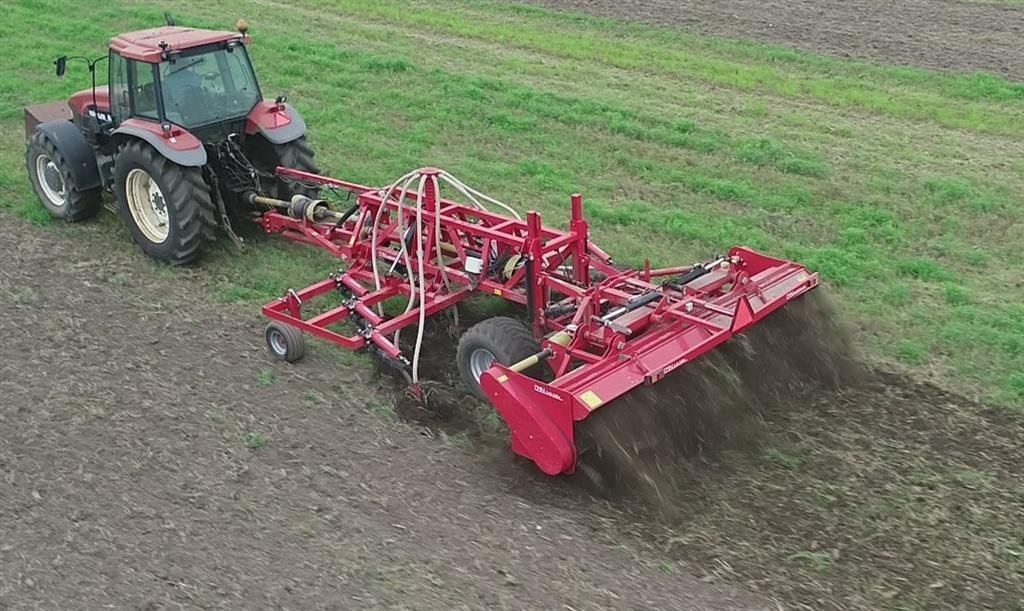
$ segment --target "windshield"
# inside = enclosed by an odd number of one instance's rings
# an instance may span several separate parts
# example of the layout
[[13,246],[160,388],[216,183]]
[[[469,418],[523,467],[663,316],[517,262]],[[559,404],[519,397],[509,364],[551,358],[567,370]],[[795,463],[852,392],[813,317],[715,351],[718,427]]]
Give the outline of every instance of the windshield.
[[192,128],[223,119],[245,116],[259,100],[260,95],[251,66],[243,46],[237,45],[198,54],[182,57],[173,62],[165,62],[160,65],[161,90],[167,120],[187,128]]

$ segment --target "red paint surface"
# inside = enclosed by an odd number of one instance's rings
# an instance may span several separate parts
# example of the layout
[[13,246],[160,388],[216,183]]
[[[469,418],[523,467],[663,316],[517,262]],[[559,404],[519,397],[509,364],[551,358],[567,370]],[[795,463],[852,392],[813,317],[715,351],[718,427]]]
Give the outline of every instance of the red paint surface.
[[141,129],[150,132],[164,140],[170,148],[180,151],[187,151],[197,149],[202,147],[202,143],[188,131],[172,123],[170,131],[164,131],[158,122],[136,118],[131,118],[121,122],[121,127],[129,127]]
[[[509,427],[513,451],[531,460],[548,476],[575,471],[574,424],[641,384],[653,384],[736,335],[819,284],[818,276],[801,265],[739,247],[702,268],[710,271],[680,287],[661,282],[691,271],[686,267],[622,271],[614,266],[606,254],[590,242],[581,198],[573,195],[568,232],[543,226],[539,214],[530,211],[522,221],[434,196],[428,191],[429,201],[422,206],[422,257],[418,257],[419,245],[409,246],[411,270],[423,268],[426,316],[432,316],[478,293],[497,295],[516,303],[533,305],[534,334],[555,377],[547,383],[496,364],[481,376],[481,387]],[[401,227],[415,226],[416,192],[409,193],[401,209],[394,198],[385,201],[381,190],[286,168],[277,168],[279,175],[349,191],[358,196],[356,212],[343,223],[316,223],[275,210],[264,213],[259,220],[265,231],[322,248],[347,262],[347,269],[323,281],[263,306],[264,315],[351,350],[370,347],[394,359],[405,356],[393,340],[394,332],[418,324],[418,309],[392,317],[379,315],[376,305],[394,297],[408,295],[411,288],[405,275],[386,276],[379,289],[373,284],[371,252],[376,252],[382,270],[400,258]],[[500,256],[521,255],[532,261],[534,281],[530,284],[524,267],[506,278],[492,274],[475,276],[467,272],[467,256],[481,257],[481,268],[487,271],[492,253]],[[301,305],[318,296],[341,290],[348,303],[306,319],[302,316]],[[345,336],[327,327],[347,319],[358,320],[366,331]],[[376,217],[383,220],[374,242],[365,229]],[[434,233],[439,223],[442,241],[451,247],[438,254]],[[569,341],[552,342],[552,335],[571,329]],[[599,272],[603,280],[593,280],[591,271]],[[573,308],[557,310],[568,301]]]
[[247,135],[253,135],[262,130],[270,130],[286,126],[290,124],[292,120],[285,106],[263,100],[256,104],[248,116],[245,130]]
[[[77,116],[85,115],[89,107],[93,105],[94,101],[92,88],[77,92],[69,97],[68,104],[73,113]],[[107,86],[97,86],[95,93],[95,100],[98,111],[102,113],[110,113],[110,107],[109,92]]]
[[159,63],[162,58],[161,43],[166,43],[168,51],[180,51],[235,39],[249,41],[237,32],[203,30],[177,26],[165,26],[118,35],[110,40],[110,49],[124,57],[150,63]]

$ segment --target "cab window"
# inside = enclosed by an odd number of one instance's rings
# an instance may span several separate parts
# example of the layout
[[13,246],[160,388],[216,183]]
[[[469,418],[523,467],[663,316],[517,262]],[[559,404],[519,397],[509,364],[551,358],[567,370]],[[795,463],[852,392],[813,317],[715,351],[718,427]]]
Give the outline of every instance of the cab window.
[[130,102],[128,93],[127,64],[126,59],[112,52],[109,56],[109,77],[108,84],[112,119],[116,125],[131,116]]
[[129,73],[132,85],[134,108],[133,115],[156,120],[160,120],[155,83],[155,75],[156,65],[134,61],[129,61]]
[[230,43],[223,47],[184,56],[173,62],[166,62],[160,65],[161,89],[167,120],[190,129],[216,122],[246,116],[261,98],[255,76],[243,45],[239,43]]

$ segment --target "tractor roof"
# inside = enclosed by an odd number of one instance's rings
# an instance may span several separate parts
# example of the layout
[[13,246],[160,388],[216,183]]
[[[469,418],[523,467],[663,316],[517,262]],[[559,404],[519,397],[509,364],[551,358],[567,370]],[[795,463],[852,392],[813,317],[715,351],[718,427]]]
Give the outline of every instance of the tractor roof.
[[157,63],[162,60],[162,52],[161,43],[165,43],[168,51],[180,51],[234,39],[243,40],[242,35],[237,32],[215,31],[176,26],[165,26],[121,34],[111,39],[110,48],[121,56],[145,62]]

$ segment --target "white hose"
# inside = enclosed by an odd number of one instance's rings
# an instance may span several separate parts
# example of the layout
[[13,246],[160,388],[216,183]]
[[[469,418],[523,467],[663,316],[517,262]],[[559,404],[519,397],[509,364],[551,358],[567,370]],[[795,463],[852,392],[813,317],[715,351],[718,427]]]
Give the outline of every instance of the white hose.
[[515,209],[472,188],[467,186],[449,173],[441,169],[440,173],[441,177],[467,197],[480,210],[487,211],[487,209],[477,201],[474,195],[501,208],[518,220],[522,220],[520,215]]
[[[413,272],[411,256],[408,250],[405,234],[407,229],[404,216],[405,201],[407,193],[406,187],[417,177],[413,175],[405,184],[398,202],[396,212],[399,220],[400,242],[400,254],[404,260],[410,287],[408,300],[403,314],[410,312],[414,305],[421,302],[416,295],[417,281]],[[397,348],[400,341],[401,330],[397,329],[392,340]],[[418,192],[422,194],[423,178],[421,174]],[[420,229],[418,227],[415,236],[419,238]]]
[[440,190],[437,176],[430,176],[431,186],[437,200],[437,209],[434,215],[435,222],[434,226],[435,236],[435,255],[437,258],[443,283],[446,289],[450,289],[451,285],[447,274],[446,267],[443,262],[441,230],[442,226],[440,216]]
[[[398,256],[404,260],[409,282],[409,300],[403,314],[408,314],[414,306],[419,308],[418,330],[413,355],[411,376],[414,384],[418,384],[418,369],[425,329],[426,309],[426,289],[424,263],[423,205],[428,177],[435,197],[434,227],[435,237],[435,254],[445,288],[450,291],[452,285],[443,259],[440,210],[441,201],[439,177],[467,199],[471,207],[484,212],[489,210],[479,201],[482,200],[499,207],[518,220],[522,220],[517,211],[505,204],[469,187],[447,172],[442,170],[436,175],[427,175],[418,169],[401,176],[383,191],[382,203],[373,220],[371,231],[371,260],[375,290],[381,290],[381,284],[376,245],[380,223],[388,204],[401,184],[396,209],[400,244]],[[410,184],[419,177],[416,200],[416,222],[414,235],[416,242],[417,270],[413,270],[412,260],[405,237],[407,229],[404,212]],[[400,331],[395,330],[394,343],[397,348],[400,338]],[[454,325],[458,325],[458,309],[454,313]],[[383,317],[383,304],[378,304],[378,313]]]
[[[451,292],[451,285],[443,259],[443,252],[441,248],[442,242],[441,234],[440,205],[441,200],[439,183],[436,175],[432,175],[431,180],[433,191],[437,200],[437,209],[434,214],[435,218],[435,255],[437,257],[443,283],[447,291]],[[453,306],[452,310],[453,316],[453,325],[457,328],[459,324],[458,310],[457,306]]]
[[[377,265],[377,250],[376,245],[378,230],[381,218],[389,200],[398,184],[404,180],[407,182],[403,185],[403,193],[405,193],[408,186],[414,179],[418,171],[411,171],[397,180],[388,187],[382,199],[382,204],[375,215],[371,230],[371,264],[373,275],[375,290],[379,291],[381,287],[380,277]],[[383,316],[383,310],[381,305],[378,305],[378,314]],[[362,228],[356,228],[357,232]]]
[[418,384],[418,367],[425,327],[426,308],[425,303],[425,279],[423,259],[424,255],[422,233],[422,213],[423,189],[426,179],[426,175],[421,175],[417,197],[416,230],[417,252],[417,263],[420,286],[419,319],[412,368],[412,376],[413,384]]

